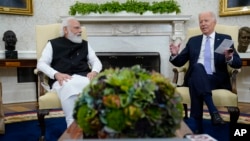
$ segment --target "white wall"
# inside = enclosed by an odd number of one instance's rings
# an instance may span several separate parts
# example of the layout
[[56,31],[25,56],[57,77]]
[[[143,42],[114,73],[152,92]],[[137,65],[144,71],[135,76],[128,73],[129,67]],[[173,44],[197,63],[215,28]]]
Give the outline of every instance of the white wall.
[[[40,24],[45,24],[58,22],[60,20],[60,16],[67,16],[68,14],[69,8],[76,0],[33,0],[34,6],[34,15],[30,16],[14,15],[0,14],[0,20],[1,24],[0,29],[0,39],[6,30],[12,30],[17,34],[18,41],[15,48],[19,51],[36,51],[35,42],[35,25]],[[217,15],[218,19],[218,23],[223,24],[243,26],[250,26],[250,15],[246,15],[223,17],[218,17],[219,9],[219,0],[177,0],[181,6],[181,15],[193,15],[190,21],[186,22],[186,28],[198,26],[197,18],[197,14],[202,11],[206,10],[210,10],[214,11]],[[0,79],[3,84],[3,103],[10,103],[28,101],[34,101],[36,97],[35,96],[35,88],[34,83],[17,83],[15,77],[16,72],[15,69],[8,69],[10,70],[1,69],[0,74]],[[250,75],[246,74],[246,71],[244,71],[244,77],[240,73],[240,80],[238,84],[241,89],[239,96],[239,101],[248,101],[250,93],[249,90],[249,82],[246,82],[250,79]],[[108,0],[78,0],[84,2],[104,2]],[[5,51],[4,43],[1,39],[0,44],[0,52]],[[243,80],[244,86],[240,83],[241,79]],[[119,0],[123,2],[127,0]],[[144,0],[147,1],[153,1],[151,0]]]

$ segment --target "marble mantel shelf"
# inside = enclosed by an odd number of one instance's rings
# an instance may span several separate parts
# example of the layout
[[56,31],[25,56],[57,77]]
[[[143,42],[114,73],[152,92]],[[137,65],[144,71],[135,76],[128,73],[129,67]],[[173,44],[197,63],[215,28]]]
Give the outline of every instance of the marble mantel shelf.
[[[81,22],[87,23],[88,22],[163,22],[180,21],[186,21],[190,20],[191,16],[192,15],[151,15],[145,16],[147,15],[129,16],[117,16],[113,15],[115,16],[75,16],[75,18],[79,20]],[[61,16],[61,20],[65,18],[70,17],[68,16]]]
[[[85,25],[85,26],[89,24],[90,25],[97,24],[95,25],[100,26],[100,23],[107,24],[105,23],[111,24],[115,24],[128,23],[126,24],[133,23],[141,23],[145,24],[150,23],[148,24],[154,23],[158,23],[158,24],[162,23],[163,24],[167,23],[171,25],[172,25],[173,29],[171,38],[172,40],[176,40],[179,38],[180,40],[184,40],[185,36],[184,35],[184,26],[185,22],[191,19],[191,15],[134,15],[123,16],[109,15],[103,15],[99,16],[75,16],[75,18]],[[62,20],[70,16],[60,16],[60,20]]]

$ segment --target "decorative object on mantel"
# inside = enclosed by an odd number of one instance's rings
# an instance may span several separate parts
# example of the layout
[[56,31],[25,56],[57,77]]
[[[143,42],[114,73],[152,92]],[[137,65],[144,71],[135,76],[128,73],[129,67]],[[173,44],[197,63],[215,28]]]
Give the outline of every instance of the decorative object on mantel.
[[[104,14],[106,15],[107,13],[111,14],[124,13],[131,14],[131,13],[139,15],[144,15],[148,13],[155,14],[163,14],[167,13],[167,14],[171,13],[175,13],[176,14],[181,12],[180,7],[180,5],[176,2],[178,1],[173,0],[153,1],[152,3],[148,2],[144,2],[136,0],[127,0],[126,2],[122,3],[118,1],[107,2],[102,4],[94,3],[89,3],[79,2],[77,1],[74,5],[70,6],[70,9],[69,14],[73,16],[76,15],[90,15],[88,14],[97,15]],[[119,14],[119,16],[123,15],[125,14]]]
[[169,137],[175,137],[175,131],[180,128],[180,124],[182,120],[182,110],[181,97],[175,93],[175,87],[171,82],[171,81],[159,73],[155,72],[149,72],[137,65],[134,66],[129,68],[125,67],[121,69],[107,69],[102,72],[94,79],[90,83],[83,91],[76,102],[74,112],[74,117],[77,123],[83,130],[84,138],[146,138]]
[[241,27],[239,30],[238,37],[238,48],[237,48],[239,53],[245,53],[247,51],[250,44],[250,27],[244,26],[245,27]]
[[17,48],[15,46],[17,41],[16,34],[11,30],[6,30],[8,31],[4,32],[3,36],[3,40],[5,43],[5,50],[6,48],[5,54],[5,58],[8,59],[17,59],[18,57],[18,53],[15,49]]

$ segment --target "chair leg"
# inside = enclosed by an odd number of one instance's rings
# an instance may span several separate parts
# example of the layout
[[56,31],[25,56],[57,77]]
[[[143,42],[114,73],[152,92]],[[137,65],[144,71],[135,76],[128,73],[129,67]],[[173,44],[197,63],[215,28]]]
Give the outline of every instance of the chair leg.
[[4,120],[5,116],[4,113],[4,109],[2,101],[2,86],[0,81],[0,134],[5,134],[5,125]]
[[230,115],[230,124],[234,124],[232,125],[236,124],[240,114],[240,109],[237,107],[227,107],[228,111]]
[[46,131],[45,119],[45,115],[48,115],[49,114],[49,110],[48,109],[44,109],[42,110],[38,110],[37,115],[38,120],[41,132],[41,136],[39,137],[39,141],[45,141],[45,131],[46,133],[45,129]]
[[188,108],[187,104],[183,104],[185,114],[184,119],[187,119],[188,117]]

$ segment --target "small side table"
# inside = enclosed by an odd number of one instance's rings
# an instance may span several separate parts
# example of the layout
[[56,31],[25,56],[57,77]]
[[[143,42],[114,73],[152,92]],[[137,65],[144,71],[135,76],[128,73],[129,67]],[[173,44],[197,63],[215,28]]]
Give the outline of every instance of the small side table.
[[36,67],[37,61],[37,59],[0,59],[0,67],[4,68],[13,67]]
[[[35,68],[37,64],[37,60],[36,58],[32,59],[34,58],[30,59],[23,59],[19,58],[21,59],[0,59],[0,68]],[[35,79],[36,85],[36,96],[37,98],[38,90],[37,79],[36,81]]]

